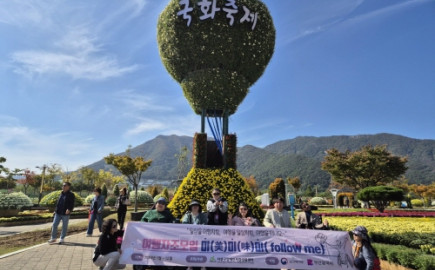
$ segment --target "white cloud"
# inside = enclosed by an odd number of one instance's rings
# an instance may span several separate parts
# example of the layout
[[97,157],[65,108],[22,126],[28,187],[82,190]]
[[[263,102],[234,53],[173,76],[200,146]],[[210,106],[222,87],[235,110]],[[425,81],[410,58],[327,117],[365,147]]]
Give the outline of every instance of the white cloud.
[[88,55],[56,53],[44,51],[20,51],[12,54],[12,61],[17,65],[14,71],[18,73],[31,77],[35,75],[52,74],[65,74],[71,76],[76,79],[102,80],[114,77],[118,77],[137,69],[137,65],[123,67],[119,66],[117,60],[113,58],[105,56],[101,57],[96,57]]
[[165,115],[164,117],[158,116],[152,119],[146,118],[139,119],[137,124],[132,128],[126,131],[124,134],[125,137],[130,137],[148,133],[170,135],[174,134],[181,135],[193,136],[194,132],[200,130],[200,118],[195,115],[191,114],[186,116],[172,115]]
[[33,25],[41,27],[43,25],[47,24],[49,20],[49,16],[46,15],[52,10],[53,5],[46,1],[34,0],[23,1],[15,0],[11,0],[7,1],[0,1],[0,23],[2,23],[16,26],[21,27],[28,25]]
[[45,130],[43,131],[20,125],[18,119],[5,116],[1,116],[0,118],[4,120],[8,118],[13,121],[5,122],[1,120],[0,131],[0,156],[4,156],[7,160],[5,166],[9,168],[25,168],[34,169],[35,166],[43,164],[60,164],[74,170],[81,166],[86,165],[100,159],[107,151],[102,148],[91,138],[78,134],[62,132],[54,133]]
[[[162,97],[155,97],[149,93],[145,92],[139,93],[132,89],[124,89],[114,94],[113,98],[118,102],[122,103],[126,106],[122,109],[124,110],[124,114],[130,117],[132,115],[137,115],[138,110],[139,111],[167,112],[174,110],[168,105],[167,101],[161,101]],[[158,105],[160,104],[166,104],[164,105]]]

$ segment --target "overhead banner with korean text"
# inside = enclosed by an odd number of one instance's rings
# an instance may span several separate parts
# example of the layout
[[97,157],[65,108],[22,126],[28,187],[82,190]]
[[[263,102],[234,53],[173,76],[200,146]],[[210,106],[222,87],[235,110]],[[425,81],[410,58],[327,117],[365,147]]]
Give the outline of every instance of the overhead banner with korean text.
[[121,264],[149,265],[224,267],[247,268],[270,268],[274,269],[285,268],[327,270],[345,269],[349,270],[354,269],[350,238],[347,232],[333,231],[295,229],[235,226],[215,226],[180,224],[172,224],[133,222],[128,222],[122,244]]

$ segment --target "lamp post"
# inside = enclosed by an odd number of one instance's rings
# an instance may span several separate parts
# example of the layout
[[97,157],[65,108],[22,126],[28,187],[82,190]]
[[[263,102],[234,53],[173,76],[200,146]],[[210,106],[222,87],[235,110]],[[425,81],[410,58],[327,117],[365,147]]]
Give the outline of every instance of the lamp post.
[[36,168],[41,169],[42,169],[42,176],[40,190],[38,202],[39,205],[42,198],[43,187],[44,183],[45,171],[47,167],[48,166],[44,164],[44,165],[41,166],[43,167],[37,166],[36,167]]
[[333,197],[334,208],[338,207],[337,206],[336,201],[336,196],[339,190],[340,189],[330,189],[330,191]]

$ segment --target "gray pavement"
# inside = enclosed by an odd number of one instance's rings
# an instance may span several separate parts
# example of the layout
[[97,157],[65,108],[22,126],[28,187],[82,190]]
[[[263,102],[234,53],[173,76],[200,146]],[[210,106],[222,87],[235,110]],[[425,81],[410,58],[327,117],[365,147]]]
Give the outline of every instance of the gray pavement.
[[[25,232],[46,229],[51,228],[52,224],[52,222],[48,223],[36,224],[30,225],[12,226],[4,227],[0,226],[0,237],[5,236],[17,234]],[[70,219],[69,221],[69,225],[79,223],[83,221],[87,221],[89,219]],[[61,229],[62,223],[61,221],[59,228]]]
[[[86,237],[85,232],[78,234],[67,236],[64,244],[42,244],[23,250],[1,256],[0,257],[0,269],[9,270],[29,269],[38,270],[46,269],[50,270],[59,269],[79,269],[83,270],[100,269],[92,263],[93,250],[98,240],[98,236]],[[133,269],[132,265],[127,265],[126,269]]]

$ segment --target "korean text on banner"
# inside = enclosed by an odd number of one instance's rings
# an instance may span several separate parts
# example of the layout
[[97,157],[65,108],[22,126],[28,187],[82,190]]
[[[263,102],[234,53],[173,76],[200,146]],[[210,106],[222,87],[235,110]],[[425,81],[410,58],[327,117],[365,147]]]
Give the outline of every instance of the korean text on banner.
[[226,226],[213,226],[182,224],[170,224],[135,222],[129,222],[126,229],[122,245],[122,254],[120,262],[124,264],[147,265],[184,266],[254,268],[286,268],[328,270],[344,269],[349,270],[354,269],[350,239],[347,232],[307,230],[278,228]]

